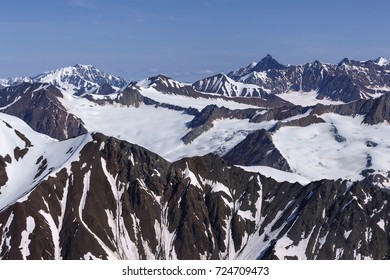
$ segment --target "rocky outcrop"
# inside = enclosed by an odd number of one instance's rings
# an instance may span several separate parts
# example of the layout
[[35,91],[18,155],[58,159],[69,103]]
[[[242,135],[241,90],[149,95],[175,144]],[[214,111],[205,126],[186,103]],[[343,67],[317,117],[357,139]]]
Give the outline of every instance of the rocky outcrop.
[[155,89],[159,92],[167,94],[181,95],[188,96],[196,98],[201,96],[201,94],[193,89],[191,86],[192,85],[180,83],[167,76],[160,74],[160,75],[149,78],[149,86],[154,88]]
[[[25,198],[0,212],[0,258],[5,259],[86,259],[93,258],[114,259],[174,259],[227,258],[235,254],[244,247],[247,233],[255,233],[256,223],[250,218],[246,218],[245,211],[255,214],[259,211],[257,201],[260,189],[258,176],[229,165],[215,156],[211,155],[199,158],[187,159],[171,164],[158,156],[140,147],[99,134],[94,134],[91,140],[80,150],[79,159],[71,163],[70,167],[61,169],[40,182]],[[230,202],[237,206],[231,209]]]
[[[364,99],[370,99],[379,94],[390,93],[390,63],[383,63],[379,60],[357,61],[347,59],[343,59],[338,65],[324,64],[318,61],[301,65],[292,65],[286,66],[281,64],[269,55],[268,55],[257,63],[253,63],[236,71],[228,73],[226,78],[238,83],[242,83],[240,88],[256,88],[257,96],[262,97],[262,93],[273,94],[278,94],[291,91],[302,92],[307,92],[316,91],[318,94],[317,99],[328,99],[347,103],[353,101]],[[211,93],[218,93],[229,96],[237,91],[233,87],[222,86],[227,82],[216,75],[199,81],[194,83],[195,87],[201,87],[203,91]]]
[[80,135],[87,132],[81,120],[66,110],[58,99],[62,94],[57,88],[52,85],[36,83],[32,84],[28,83],[24,83],[14,87],[7,87],[0,92],[0,106],[2,106],[1,112],[18,117],[26,122],[32,128],[36,131],[57,139],[61,140]]
[[0,212],[0,259],[245,259],[384,259],[389,257],[389,242],[387,238],[390,229],[387,222],[389,193],[383,189],[357,182],[323,180],[303,186],[286,182],[280,183],[255,173],[246,172],[213,155],[185,159],[172,163],[138,146],[94,133],[71,162],[38,182],[34,189]]
[[253,132],[250,134],[242,141],[222,157],[235,165],[245,165],[243,166],[260,165],[267,166],[275,168],[279,170],[287,171],[291,171],[287,161],[280,153],[274,145],[272,141],[272,136],[269,132],[264,129]]
[[103,95],[108,95],[116,92],[116,91],[110,84],[106,83],[104,83],[98,88],[94,91],[93,90],[92,94]]
[[348,104],[334,105],[329,105],[327,106],[319,104],[313,107],[311,114],[313,115],[317,114],[318,115],[329,112],[335,113],[340,115],[353,116],[360,115],[364,116],[363,122],[370,125],[373,125],[381,123],[385,121],[390,121],[390,109],[389,105],[390,99],[390,95],[386,94],[378,98],[367,100],[359,100]]
[[217,74],[217,75],[198,81],[192,84],[192,87],[198,91],[205,92],[209,92],[219,94],[223,96],[236,97],[260,97],[264,99],[268,98],[276,100],[277,96],[267,94],[264,90],[259,87],[255,86],[247,86],[244,84],[236,82],[224,74]]
[[181,140],[186,144],[191,142],[203,133],[207,131],[213,127],[213,121],[220,119],[234,118],[239,119],[252,118],[256,114],[257,110],[253,109],[241,110],[231,110],[225,107],[219,107],[215,105],[208,105],[200,112],[196,114],[192,121],[187,124],[187,127],[191,129]]

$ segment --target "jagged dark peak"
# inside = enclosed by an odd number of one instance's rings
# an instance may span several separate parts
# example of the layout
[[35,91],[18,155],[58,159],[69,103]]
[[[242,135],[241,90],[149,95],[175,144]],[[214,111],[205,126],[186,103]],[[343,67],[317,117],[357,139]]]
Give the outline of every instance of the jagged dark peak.
[[323,63],[318,60],[315,60],[315,61],[308,63],[306,63],[300,66],[297,66],[296,69],[300,69],[307,70],[309,69],[317,71],[324,69],[325,70],[329,70],[329,66],[328,68],[327,65]]
[[346,57],[342,59],[339,64],[345,63],[346,64],[350,63],[352,61],[348,58]]
[[282,64],[281,64],[276,60],[269,54],[266,56],[257,63],[252,69],[252,71],[260,72],[270,70],[282,70],[287,68],[288,67]]
[[323,64],[318,60],[316,60],[311,63],[310,64],[311,66],[321,68],[319,67],[323,67]]
[[253,62],[244,67],[239,69],[235,71],[230,72],[226,75],[236,81],[245,76],[248,75],[252,74],[256,72],[262,72],[270,70],[283,70],[287,68],[289,68],[288,67],[282,64],[281,64],[276,60],[269,54],[266,56],[258,62]]
[[351,60],[348,58],[343,58],[339,63],[337,66],[340,67],[343,65],[349,65],[351,64]]

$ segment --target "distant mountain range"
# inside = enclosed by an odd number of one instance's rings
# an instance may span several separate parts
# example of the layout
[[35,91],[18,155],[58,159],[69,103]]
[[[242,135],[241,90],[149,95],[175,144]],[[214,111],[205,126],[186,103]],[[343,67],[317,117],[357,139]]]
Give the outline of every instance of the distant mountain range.
[[0,79],[0,259],[390,259],[388,208],[390,181],[390,94],[390,63],[384,58],[365,61],[343,59],[337,66],[317,61],[300,65],[284,65],[268,55],[261,60],[226,74],[222,73],[191,83],[182,83],[162,74],[139,81],[129,81],[106,73],[90,65],[77,65],[47,72],[31,78]]
[[316,92],[316,98],[321,99],[327,99],[338,101],[349,102],[360,99],[369,99],[378,95],[390,92],[390,63],[385,59],[381,57],[375,60],[371,60],[362,62],[344,59],[337,65],[326,64],[316,61],[302,65],[296,65],[286,66],[278,63],[272,56],[268,55],[257,63],[252,63],[247,66],[226,75],[221,74],[204,79],[193,84],[197,90],[235,96],[261,96],[261,94],[279,94],[289,92]]
[[109,85],[116,90],[128,84],[128,83],[125,79],[117,77],[99,70],[91,65],[86,65],[76,64],[76,65],[42,73],[32,78],[27,77],[4,79],[0,79],[0,83],[3,87],[7,86],[18,85],[24,82],[33,83],[48,83],[53,85],[64,91],[68,91],[73,94],[80,95],[88,91],[99,88],[99,87]]

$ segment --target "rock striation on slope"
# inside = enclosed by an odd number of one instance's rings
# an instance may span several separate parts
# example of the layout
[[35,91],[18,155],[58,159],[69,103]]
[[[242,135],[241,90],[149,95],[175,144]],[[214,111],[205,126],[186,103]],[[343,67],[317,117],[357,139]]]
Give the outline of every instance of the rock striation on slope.
[[[19,198],[2,209],[0,213],[0,259],[354,259],[361,258],[384,259],[389,257],[388,233],[389,193],[384,190],[358,182],[324,180],[311,183],[305,186],[286,182],[280,183],[256,173],[247,172],[214,155],[187,158],[171,163],[141,147],[96,133],[85,136],[77,148],[70,149],[73,154],[64,164],[53,169],[45,161],[47,154],[32,164],[39,166],[36,182],[31,190],[21,194]],[[3,156],[1,177],[9,166],[16,163],[16,158],[10,164]],[[31,149],[26,152],[25,158],[29,156]]]
[[322,63],[317,60],[311,63],[306,63],[302,65],[282,65],[270,55],[268,55],[256,63],[252,63],[247,66],[231,72],[226,75],[220,74],[205,78],[193,83],[193,87],[198,90],[211,93],[215,93],[226,96],[241,96],[260,97],[271,94],[278,94],[288,92],[317,92],[317,99],[328,99],[336,101],[342,101],[346,103],[353,101],[364,99],[370,99],[390,92],[390,64],[384,58],[379,58],[375,60],[361,61],[352,60],[345,58],[337,65]]
[[50,136],[57,139],[62,140],[80,135],[87,132],[81,119],[70,113],[66,109],[59,100],[63,96],[62,92],[52,85],[39,83],[22,83],[22,84],[5,88],[0,91],[0,112],[15,116],[25,121],[32,128],[36,131]]

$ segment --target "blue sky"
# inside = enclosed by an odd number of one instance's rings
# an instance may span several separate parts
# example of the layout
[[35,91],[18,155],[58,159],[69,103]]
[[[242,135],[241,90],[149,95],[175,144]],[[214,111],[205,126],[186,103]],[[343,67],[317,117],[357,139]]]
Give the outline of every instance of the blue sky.
[[390,58],[390,1],[384,0],[329,0],[325,1],[303,0],[275,0],[269,1],[251,0],[57,0],[12,0],[1,4],[0,29],[0,77],[31,76],[46,71],[78,63],[91,64],[104,71],[135,81],[161,72],[181,81],[191,81],[220,72],[227,72],[259,60],[269,53],[282,64],[301,64],[318,59],[323,62],[337,63],[345,57],[358,60],[374,59],[380,56]]

